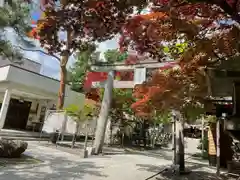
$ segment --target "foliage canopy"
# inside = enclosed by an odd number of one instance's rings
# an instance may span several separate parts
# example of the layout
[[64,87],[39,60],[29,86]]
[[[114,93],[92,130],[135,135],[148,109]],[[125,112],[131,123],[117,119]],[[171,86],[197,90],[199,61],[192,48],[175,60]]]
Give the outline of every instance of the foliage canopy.
[[31,30],[30,23],[30,9],[28,4],[23,2],[20,0],[12,0],[6,1],[6,4],[2,7],[0,7],[0,56],[9,60],[20,63],[22,63],[18,60],[21,60],[22,56],[18,48],[14,47],[7,38],[4,32],[9,30],[6,28],[11,28],[17,35],[18,40],[25,46],[32,47],[34,47],[33,43],[30,41],[26,39],[26,33],[27,33]]
[[[161,62],[165,61],[166,57],[179,63],[179,67],[166,70],[157,70],[149,81],[142,85],[137,86],[134,91],[134,96],[138,101],[131,106],[136,112],[142,115],[152,114],[154,110],[160,111],[168,109],[176,109],[184,112],[186,107],[191,107],[201,106],[202,101],[206,94],[207,83],[206,82],[204,69],[211,64],[224,60],[239,53],[239,41],[240,35],[238,27],[231,23],[226,23],[230,17],[240,23],[239,12],[239,5],[238,1],[213,0],[207,1],[199,0],[152,0],[148,1],[144,0],[105,0],[101,1],[91,0],[82,1],[68,0],[61,0],[61,7],[57,8],[52,2],[46,7],[44,19],[39,21],[37,30],[41,45],[51,53],[61,52],[61,54],[68,54],[77,49],[86,49],[90,43],[97,41],[101,42],[112,38],[118,34],[122,35],[119,41],[121,51],[125,52],[131,49],[142,55],[146,55]],[[59,40],[58,31],[64,31],[71,32],[71,44],[65,41]],[[149,10],[148,14],[139,14],[147,6]]]

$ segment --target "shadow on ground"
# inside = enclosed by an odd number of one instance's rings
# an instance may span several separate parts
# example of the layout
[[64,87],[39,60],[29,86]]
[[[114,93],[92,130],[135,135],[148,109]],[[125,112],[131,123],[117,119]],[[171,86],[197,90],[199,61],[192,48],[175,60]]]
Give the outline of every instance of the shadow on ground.
[[[133,148],[124,148],[118,147],[104,146],[103,151],[103,155],[117,155],[126,154],[141,155],[149,157],[160,158],[162,158],[166,160],[171,160],[172,158],[172,151],[168,149],[147,150],[137,150]],[[71,148],[71,143],[58,143],[57,146],[53,144],[49,143],[45,142],[47,143],[42,143],[41,145],[52,148],[60,150],[64,152],[65,152],[77,155],[81,155],[83,152],[83,144],[76,143],[75,147],[73,148]]]
[[4,167],[7,166],[23,164],[23,165],[26,164],[37,164],[42,163],[44,162],[36,158],[34,158],[30,156],[23,154],[22,154],[20,158],[0,158],[0,167]]
[[230,179],[225,176],[221,176],[221,177],[216,176],[215,170],[202,164],[194,163],[188,163],[186,166],[188,171],[190,171],[190,173],[185,175],[180,175],[176,172],[174,170],[172,167],[165,165],[167,166],[158,166],[141,164],[137,164],[138,167],[139,165],[139,170],[148,171],[154,173],[154,174],[146,179],[145,180],[190,180],[226,180]]
[[45,180],[49,179],[54,180],[61,180],[84,179],[85,176],[89,176],[93,178],[90,179],[99,179],[101,176],[103,179],[107,177],[107,175],[103,174],[100,169],[104,168],[100,166],[96,166],[95,163],[91,162],[81,161],[83,162],[74,162],[67,159],[63,157],[59,157],[47,155],[49,160],[51,159],[51,164],[42,165],[44,164],[42,164],[25,167],[18,167],[14,168],[10,167],[1,168],[0,175],[0,180]]

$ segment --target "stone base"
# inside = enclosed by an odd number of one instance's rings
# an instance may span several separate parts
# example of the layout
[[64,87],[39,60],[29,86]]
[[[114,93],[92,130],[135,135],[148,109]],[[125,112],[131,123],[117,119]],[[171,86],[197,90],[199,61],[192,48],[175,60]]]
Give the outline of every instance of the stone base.
[[83,154],[83,158],[88,158],[88,150],[84,150]]
[[187,169],[183,170],[185,171],[180,171],[178,172],[180,176],[181,175],[187,175],[191,173],[193,171],[191,171]]
[[216,155],[208,155],[209,161],[209,165],[211,166],[216,167]]
[[185,169],[184,170],[180,170],[179,165],[173,165],[168,169],[166,170],[169,171],[169,170],[173,172],[172,173],[180,175],[187,175],[191,173],[191,171],[185,167]]
[[88,155],[89,156],[93,155],[93,151],[94,153],[93,148],[94,147],[87,147]]
[[95,148],[93,147],[89,147],[92,148],[88,151],[90,151],[90,155],[96,155],[103,154],[103,152],[101,152],[98,154],[95,153]]

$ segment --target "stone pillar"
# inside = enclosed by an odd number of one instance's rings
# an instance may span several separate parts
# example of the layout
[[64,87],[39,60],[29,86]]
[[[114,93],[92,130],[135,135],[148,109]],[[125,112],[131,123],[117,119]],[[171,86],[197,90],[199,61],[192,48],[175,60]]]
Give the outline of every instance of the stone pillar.
[[105,134],[104,143],[108,145],[111,145],[111,137],[112,139],[111,134],[111,120],[112,119],[108,118],[107,123]]
[[42,105],[42,102],[40,101],[38,101],[38,107],[36,115],[36,119],[35,120],[36,122],[40,122],[40,117]]
[[7,89],[6,88],[4,98],[2,104],[2,106],[0,112],[0,129],[2,129],[5,123],[5,121],[7,113],[10,100],[11,96],[11,90]]
[[106,127],[107,125],[109,112],[111,107],[112,95],[113,90],[114,74],[115,74],[114,71],[110,71],[108,74],[108,78],[105,87],[104,94],[103,98],[100,112],[99,117],[97,121],[97,125],[95,135],[95,139],[93,149],[93,154],[98,154],[102,152],[102,148],[104,143]]

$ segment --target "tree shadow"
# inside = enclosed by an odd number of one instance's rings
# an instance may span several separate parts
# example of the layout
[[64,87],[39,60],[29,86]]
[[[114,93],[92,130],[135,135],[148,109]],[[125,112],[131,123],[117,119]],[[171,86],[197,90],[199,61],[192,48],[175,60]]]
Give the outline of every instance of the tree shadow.
[[72,149],[71,144],[71,142],[67,143],[60,143],[54,144],[46,142],[47,143],[41,143],[41,145],[47,147],[58,150],[68,153],[78,155],[82,155],[83,153],[84,146],[81,144],[75,144],[75,145]]
[[34,158],[30,156],[23,154],[18,158],[0,158],[0,167],[4,167],[7,166],[23,164],[23,165],[26,164],[37,164],[42,163],[44,162],[36,158]]
[[67,158],[61,157],[51,156],[47,155],[49,160],[51,159],[51,163],[49,164],[44,164],[30,165],[23,167],[13,167],[9,166],[2,168],[1,169],[0,176],[0,180],[31,180],[35,179],[36,180],[59,179],[63,180],[76,179],[84,179],[85,176],[89,176],[91,180],[92,179],[100,178],[104,178],[108,177],[100,171],[103,169],[103,166],[96,166],[94,162],[84,161],[84,160],[79,162],[68,160]]
[[226,176],[222,176],[220,177],[216,176],[215,169],[208,167],[207,166],[203,164],[193,163],[187,163],[186,168],[186,169],[190,171],[190,173],[185,175],[179,175],[179,173],[177,173],[171,165],[167,166],[168,165],[162,166],[158,166],[142,164],[137,164],[138,167],[139,165],[139,170],[152,172],[153,174],[153,176],[147,178],[147,180],[153,179],[164,180],[224,180],[228,178]]
[[156,152],[154,151],[141,151],[133,152],[134,154],[143,155],[149,157],[159,158],[163,158],[165,160],[172,160],[172,151],[167,149],[161,149],[161,150]]
[[164,172],[155,179],[159,180],[191,180],[223,180],[227,178],[222,177],[218,177],[215,173],[211,172],[209,172],[202,170],[195,170],[197,169],[193,170],[188,174],[186,175],[180,175],[175,173],[175,174],[170,171],[166,171]]
[[[58,143],[57,146],[55,144],[47,143],[41,144],[41,145],[55,149],[72,154],[78,155],[82,155],[83,153],[84,145],[82,144],[75,144],[74,148],[71,147],[71,142],[69,143]],[[123,150],[125,149],[119,148],[113,148],[105,146],[104,145],[102,155],[113,155],[128,154]],[[89,146],[87,147],[91,147],[93,146]]]
[[[103,149],[103,155],[117,155],[126,154],[141,155],[149,157],[160,158],[162,158],[166,160],[171,160],[172,158],[172,150],[168,149],[158,149],[152,150],[154,149],[149,150],[143,149],[145,150],[134,149],[136,148],[120,147],[104,146]],[[56,145],[48,142],[41,143],[42,146],[44,146],[59,150],[65,152],[77,155],[81,155],[82,152],[83,154],[83,144],[79,143],[79,142],[75,144],[74,148],[71,148],[71,142],[65,142],[63,143],[59,142],[56,147]],[[89,147],[91,147],[90,142],[88,146]]]
[[103,153],[102,151],[103,155],[118,155],[129,154],[131,153],[129,153],[125,151],[123,151],[125,150],[120,148],[118,149],[119,148],[114,148],[104,147],[103,149]]
[[125,154],[140,155],[149,157],[158,158],[163,158],[165,160],[171,160],[172,158],[171,154],[169,154],[170,151],[163,150],[156,152],[146,151],[148,150],[140,151],[129,148],[118,148],[120,149],[114,148],[116,149],[112,148],[104,148],[103,151],[104,154],[109,155],[114,155]]

